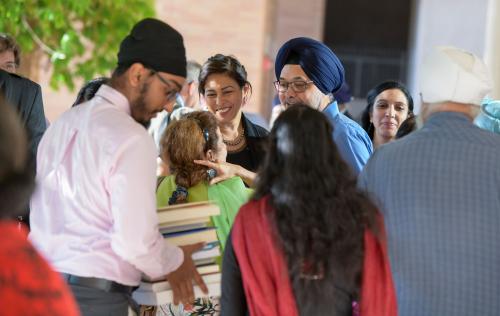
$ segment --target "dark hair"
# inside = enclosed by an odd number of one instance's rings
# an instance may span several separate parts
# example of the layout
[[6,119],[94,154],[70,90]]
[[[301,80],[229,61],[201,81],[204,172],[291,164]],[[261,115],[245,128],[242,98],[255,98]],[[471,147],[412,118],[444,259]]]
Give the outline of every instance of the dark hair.
[[247,78],[247,73],[244,66],[233,56],[228,56],[220,54],[216,54],[208,59],[202,66],[199,77],[199,85],[198,89],[200,94],[205,94],[205,85],[208,77],[213,74],[225,74],[237,82],[237,83],[241,89],[248,85],[251,89],[251,85]]
[[361,120],[361,125],[368,134],[373,141],[374,133],[374,128],[370,121],[370,115],[373,111],[373,107],[376,99],[379,94],[386,90],[397,89],[401,91],[405,96],[407,100],[408,106],[408,114],[410,117],[413,113],[414,106],[412,97],[406,86],[399,82],[395,81],[386,81],[379,84],[370,90],[367,95],[367,105],[362,113]]
[[[256,182],[256,187],[253,199],[259,199],[270,194],[271,222],[276,231],[278,245],[283,249],[289,269],[289,273],[298,307],[301,315],[335,315],[341,311],[350,311],[352,300],[357,298],[360,284],[360,276],[363,259],[364,232],[366,228],[371,228],[374,220],[375,207],[365,195],[357,189],[355,177],[341,156],[331,136],[333,129],[328,120],[322,113],[305,105],[294,105],[282,113],[275,122],[269,136],[267,154]],[[312,271],[324,275],[320,280],[311,280],[304,277],[304,264]]]
[[161,158],[168,163],[175,177],[176,184],[187,189],[197,184],[201,181],[207,179],[207,167],[195,164],[194,159],[205,159],[204,156],[209,149],[216,151],[218,142],[217,128],[218,128],[216,119],[214,115],[207,111],[196,111],[187,114],[178,120],[169,124],[166,131],[161,140]]
[[403,137],[411,133],[416,130],[417,126],[416,121],[416,116],[412,115],[402,122],[395,136],[395,140]]
[[109,79],[110,78],[102,77],[98,77],[100,78],[93,79],[89,81],[81,88],[73,105],[71,106],[73,107],[89,100],[93,98],[101,86],[103,84],[104,84],[108,83]]
[[0,33],[0,53],[2,53],[8,51],[12,51],[14,55],[14,60],[17,67],[21,66],[20,65],[20,49],[18,45],[12,37],[6,34],[4,34]]
[[25,214],[27,205],[35,184],[35,176],[33,171],[29,164],[28,157],[28,148],[26,134],[21,122],[13,107],[6,103],[0,92],[0,202],[0,219],[11,218]]

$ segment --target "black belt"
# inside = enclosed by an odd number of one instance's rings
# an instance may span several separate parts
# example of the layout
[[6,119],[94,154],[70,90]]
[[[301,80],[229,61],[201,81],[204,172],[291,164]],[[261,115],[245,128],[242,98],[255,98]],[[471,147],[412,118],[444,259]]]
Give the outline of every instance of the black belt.
[[107,292],[116,292],[128,294],[131,294],[137,287],[130,286],[126,286],[113,281],[108,280],[99,278],[87,277],[82,277],[65,273],[61,273],[62,277],[67,283],[71,285],[75,285],[97,289]]

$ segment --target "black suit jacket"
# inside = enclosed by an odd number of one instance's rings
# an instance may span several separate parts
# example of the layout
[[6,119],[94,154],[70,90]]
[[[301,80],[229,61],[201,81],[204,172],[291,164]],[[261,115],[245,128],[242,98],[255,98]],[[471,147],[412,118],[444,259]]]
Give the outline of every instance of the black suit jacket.
[[0,91],[4,96],[8,103],[15,107],[27,131],[29,139],[30,163],[34,168],[36,161],[37,147],[47,127],[44,111],[40,85],[30,80],[17,75],[6,72],[0,69]]

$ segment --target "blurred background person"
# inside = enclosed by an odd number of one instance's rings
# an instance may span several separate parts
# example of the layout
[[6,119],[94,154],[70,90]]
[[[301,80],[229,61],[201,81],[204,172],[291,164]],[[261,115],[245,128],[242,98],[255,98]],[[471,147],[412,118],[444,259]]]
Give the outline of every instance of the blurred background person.
[[12,219],[24,212],[35,184],[34,175],[30,170],[29,157],[26,134],[17,115],[10,105],[6,104],[4,99],[0,94],[0,234],[1,238],[0,247],[0,302],[2,315],[79,315],[78,308],[70,291],[61,278],[38,253],[27,239],[27,230]]
[[[43,104],[41,87],[37,83],[16,74],[21,62],[20,57],[20,50],[18,45],[12,37],[6,34],[0,33],[0,93],[3,93],[9,105],[15,107],[28,134],[29,146],[29,157],[28,157],[30,168],[34,174],[36,167],[36,158],[38,145],[47,127],[48,123],[45,117]],[[23,214],[19,214],[19,220],[25,223],[29,226],[29,207],[27,206]]]
[[413,100],[407,88],[401,83],[394,81],[385,81],[376,86],[367,93],[367,105],[362,114],[361,122],[363,127],[368,134],[372,141],[375,149],[384,144],[394,140],[397,132],[401,124],[409,117],[413,115]]
[[200,102],[199,91],[199,76],[201,69],[201,65],[197,62],[190,59],[187,63],[187,72],[186,81],[181,90],[179,94],[182,98],[183,103],[182,106],[191,108],[195,110],[203,110],[202,106]]
[[9,35],[0,33],[0,68],[8,72],[12,73],[16,73],[18,68],[20,67],[20,51],[19,47],[13,38]]
[[[36,172],[36,158],[39,143],[47,127],[47,123],[44,112],[41,89],[40,85],[26,78],[24,78],[16,74],[7,72],[0,68],[0,94],[4,95],[6,102],[15,109],[20,118],[22,123],[26,130],[29,143],[29,150],[28,161],[29,167],[33,174]],[[29,207],[27,206],[23,214],[19,214],[19,220],[23,222],[29,226]]]
[[0,69],[0,92],[4,95],[7,102],[15,108],[20,117],[22,122],[28,133],[29,145],[29,161],[35,171],[36,156],[39,143],[47,127],[44,112],[41,88],[38,84],[28,79],[15,74],[6,72]]
[[277,315],[353,315],[353,301],[360,301],[361,315],[396,315],[396,303],[386,250],[383,224],[374,206],[366,196],[356,188],[355,177],[341,157],[331,136],[332,126],[323,114],[305,105],[292,105],[277,118],[270,135],[266,158],[260,171],[252,201],[243,206],[237,216],[224,253],[222,283],[221,314],[234,316],[245,315],[272,316]]
[[256,171],[264,156],[262,146],[268,134],[266,129],[253,123],[243,114],[242,109],[249,101],[252,89],[250,83],[247,79],[247,73],[244,67],[235,57],[218,54],[209,58],[202,66],[199,79],[199,90],[209,111],[215,115],[222,134],[223,140],[227,147],[227,162],[240,166],[249,171]]

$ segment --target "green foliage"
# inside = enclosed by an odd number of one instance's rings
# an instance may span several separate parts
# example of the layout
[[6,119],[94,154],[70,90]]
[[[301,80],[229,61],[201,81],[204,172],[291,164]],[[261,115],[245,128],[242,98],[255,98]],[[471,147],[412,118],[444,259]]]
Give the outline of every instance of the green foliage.
[[116,65],[116,56],[121,40],[127,35],[134,24],[143,18],[155,16],[154,7],[154,0],[3,0],[0,9],[0,32],[6,33],[14,37],[24,53],[29,53],[36,49],[42,49],[50,58],[54,70],[51,80],[51,86],[56,89],[62,84],[74,89],[74,79],[78,77],[88,80],[92,79],[96,74],[108,74]]

